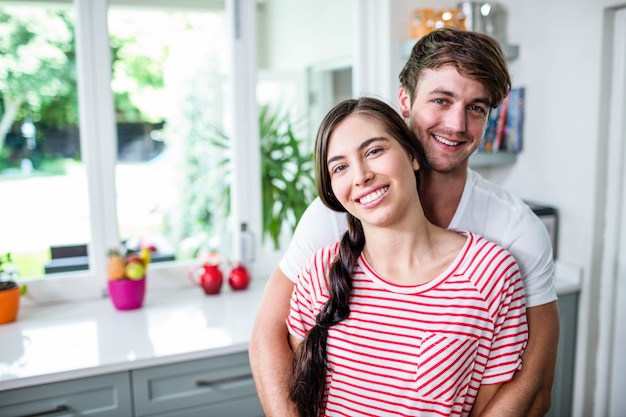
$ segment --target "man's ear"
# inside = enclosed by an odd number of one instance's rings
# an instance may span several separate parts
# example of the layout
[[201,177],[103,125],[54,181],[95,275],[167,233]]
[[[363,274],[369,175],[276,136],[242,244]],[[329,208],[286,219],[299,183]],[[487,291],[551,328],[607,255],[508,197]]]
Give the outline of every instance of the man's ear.
[[410,102],[410,98],[408,94],[404,88],[400,88],[398,95],[398,101],[401,114],[403,118],[408,119],[410,116],[410,109],[411,107]]

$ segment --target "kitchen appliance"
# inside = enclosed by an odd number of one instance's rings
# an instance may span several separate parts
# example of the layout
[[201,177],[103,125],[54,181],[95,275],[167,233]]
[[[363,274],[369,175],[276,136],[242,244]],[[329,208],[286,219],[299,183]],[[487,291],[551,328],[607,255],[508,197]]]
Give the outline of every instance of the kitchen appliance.
[[553,254],[553,258],[557,260],[558,236],[558,210],[554,207],[534,202],[525,201],[525,202],[543,223],[548,231],[552,244]]
[[479,2],[468,1],[459,3],[457,7],[460,9],[465,17],[465,24],[466,30],[484,33],[494,37],[493,11],[493,7],[491,3],[485,2]]

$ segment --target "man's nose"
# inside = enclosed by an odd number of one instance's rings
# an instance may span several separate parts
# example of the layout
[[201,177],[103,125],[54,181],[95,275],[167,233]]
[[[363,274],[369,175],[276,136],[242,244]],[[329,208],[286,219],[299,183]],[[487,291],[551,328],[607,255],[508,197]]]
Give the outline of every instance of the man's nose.
[[466,130],[467,119],[466,110],[464,106],[457,106],[450,108],[446,114],[446,127],[455,132],[465,132]]

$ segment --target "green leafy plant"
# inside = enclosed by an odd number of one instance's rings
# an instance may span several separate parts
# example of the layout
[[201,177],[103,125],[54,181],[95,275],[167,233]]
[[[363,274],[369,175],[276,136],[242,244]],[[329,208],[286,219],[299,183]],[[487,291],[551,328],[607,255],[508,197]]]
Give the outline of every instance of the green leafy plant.
[[[288,111],[278,110],[266,105],[260,108],[259,116],[262,192],[262,240],[269,236],[275,250],[280,249],[280,236],[285,226],[293,231],[306,208],[316,195],[314,183],[314,166],[311,150],[302,149],[308,145],[304,139],[297,134],[297,124],[293,121]],[[215,128],[210,143],[217,148],[229,149],[229,136],[219,129]],[[220,165],[227,171],[230,163],[229,157],[225,157]],[[230,187],[226,185],[222,195],[226,197],[230,195]],[[228,204],[229,199],[225,198],[222,203]]]
[[11,256],[10,252],[0,256],[0,291],[7,290],[11,289],[16,287],[17,285],[13,278],[13,274],[5,272],[5,267],[2,265],[6,264],[11,263]]
[[283,226],[287,226],[293,231],[308,205],[315,198],[313,152],[301,150],[304,141],[296,135],[294,125],[291,121],[289,113],[280,111],[272,112],[268,106],[261,107],[259,118],[261,156],[263,227],[263,232],[271,237],[275,250],[280,248],[279,239]]

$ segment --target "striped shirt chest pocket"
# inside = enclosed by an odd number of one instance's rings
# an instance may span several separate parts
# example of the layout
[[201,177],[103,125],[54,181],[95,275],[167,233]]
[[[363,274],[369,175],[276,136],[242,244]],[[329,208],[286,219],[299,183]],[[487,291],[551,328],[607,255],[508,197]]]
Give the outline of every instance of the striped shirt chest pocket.
[[419,351],[418,367],[416,376],[417,390],[419,397],[448,404],[454,403],[457,398],[464,397],[468,389],[478,350],[479,342],[477,338],[467,337],[454,337],[433,333],[425,333]]

